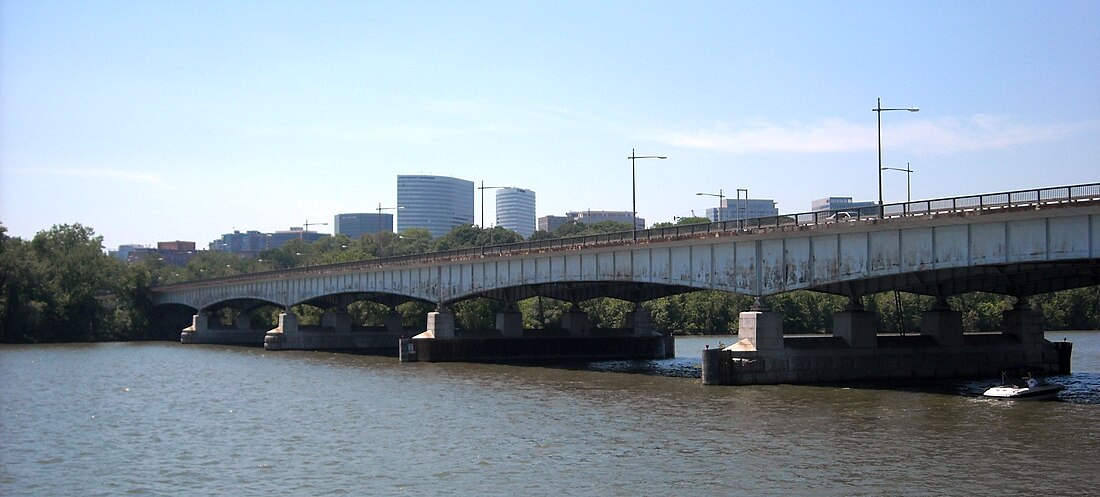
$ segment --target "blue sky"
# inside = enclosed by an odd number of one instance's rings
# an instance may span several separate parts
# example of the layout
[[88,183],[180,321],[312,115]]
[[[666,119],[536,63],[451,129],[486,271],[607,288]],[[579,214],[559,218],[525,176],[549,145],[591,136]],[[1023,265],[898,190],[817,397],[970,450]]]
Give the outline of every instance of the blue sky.
[[[97,1],[0,0],[0,220],[12,235],[28,238],[55,224],[80,222],[95,229],[107,246],[181,239],[204,245],[232,229],[274,231],[309,222],[332,222],[333,215],[395,205],[397,174],[436,174],[536,190],[538,216],[585,209],[630,210],[632,153],[669,156],[669,160],[637,162],[638,215],[653,222],[702,213],[718,199],[694,194],[747,189],[752,198],[774,198],[782,212],[807,212],[813,199],[836,195],[871,201],[878,196],[875,98],[886,107],[920,106],[920,113],[884,112],[882,130],[884,165],[911,168],[913,198],[930,198],[1100,181],[1100,3],[1094,1],[744,2],[463,1],[459,2]],[[884,172],[885,202],[905,200],[905,173]],[[494,225],[492,191],[486,195],[486,225]]]

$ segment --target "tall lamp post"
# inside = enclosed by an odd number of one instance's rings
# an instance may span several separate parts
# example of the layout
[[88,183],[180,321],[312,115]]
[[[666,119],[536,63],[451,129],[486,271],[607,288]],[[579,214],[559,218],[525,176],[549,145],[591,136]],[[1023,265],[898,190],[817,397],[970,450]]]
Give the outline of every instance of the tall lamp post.
[[396,211],[404,208],[403,206],[387,207],[383,207],[380,202],[377,209],[378,213],[378,218],[377,218],[379,225],[378,231],[379,235],[379,241],[381,241],[381,235],[383,231],[382,220],[381,215],[383,210],[392,210]]
[[891,170],[904,172],[906,173],[907,189],[907,203],[911,203],[911,189],[910,176],[913,171],[912,171],[909,163],[907,162],[906,168],[882,167],[881,166],[881,170]]
[[883,204],[882,161],[881,121],[882,112],[887,111],[899,111],[918,112],[919,108],[915,107],[901,108],[881,108],[881,98],[878,98],[876,108],[871,110],[877,113],[878,131],[878,167],[879,165],[878,176],[879,204],[879,219],[884,216]]
[[635,151],[633,148],[632,151],[631,156],[627,158],[630,159],[632,164],[632,239],[636,240],[637,223],[636,198],[636,170],[635,163],[636,159],[667,159],[667,156],[637,156]]
[[508,188],[510,187],[492,186],[485,186],[483,180],[478,188],[481,192],[481,223],[479,227],[483,229],[485,228],[484,213],[484,198],[485,190],[490,189],[497,189]]
[[716,217],[718,223],[723,221],[723,214],[722,216],[724,194],[722,189],[720,189],[718,194],[708,193],[696,193],[697,196],[712,196],[720,198]]

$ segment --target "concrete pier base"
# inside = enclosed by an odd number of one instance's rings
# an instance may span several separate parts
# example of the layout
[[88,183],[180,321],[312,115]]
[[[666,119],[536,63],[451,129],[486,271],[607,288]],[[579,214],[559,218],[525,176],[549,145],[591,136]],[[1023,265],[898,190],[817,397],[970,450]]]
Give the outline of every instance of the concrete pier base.
[[333,329],[337,333],[350,333],[352,328],[351,317],[345,310],[331,310],[327,311],[322,315],[321,322],[321,327]]
[[202,313],[192,316],[192,325],[181,330],[180,339],[181,343],[194,344],[213,344],[259,346],[263,344],[266,330],[254,330],[249,328],[248,315],[238,317],[235,323],[235,327],[230,329],[212,328],[208,327],[208,316]]
[[951,346],[938,345],[930,336],[879,336],[877,347],[852,347],[843,339],[836,337],[786,337],[783,349],[748,351],[733,348],[703,350],[702,381],[704,385],[733,385],[917,379],[975,378],[982,377],[997,378],[1003,370],[1026,364],[1044,374],[1066,373],[1071,345],[1057,345],[1047,341],[1026,345],[1009,334],[975,334],[962,336],[961,344]]
[[627,316],[627,327],[630,328],[635,336],[651,336],[657,334],[654,326],[652,317],[648,310],[640,305],[636,304],[632,310]]
[[921,335],[933,338],[939,346],[961,346],[964,342],[963,338],[962,313],[945,309],[935,309],[921,313]]
[[496,314],[496,329],[499,330],[504,337],[512,338],[523,337],[522,314],[517,310],[513,309],[509,309]]
[[468,338],[448,339],[414,338],[401,340],[400,357],[401,362],[486,362],[501,363],[512,362],[598,360],[641,360],[671,358],[675,356],[675,344],[672,335],[654,335],[646,336],[603,336],[573,337],[569,336],[512,338]]
[[834,313],[833,328],[833,335],[844,340],[851,348],[877,348],[877,324],[875,316],[869,312],[861,310],[847,310],[840,312]]
[[562,315],[561,324],[562,328],[566,330],[570,336],[578,337],[589,336],[591,328],[591,322],[588,314],[582,311],[576,309],[567,311]]
[[739,321],[738,334],[740,341],[734,345],[742,350],[763,350],[784,349],[782,325],[783,315],[780,313],[763,310],[761,311],[748,311],[739,313]]
[[426,338],[451,339],[455,338],[454,314],[449,310],[445,309],[441,309],[427,314],[427,330],[419,336]]
[[392,309],[383,319],[383,325],[386,331],[393,333],[401,333],[403,330],[403,322],[401,314]]
[[335,312],[322,315],[322,327],[300,327],[294,314],[284,313],[280,315],[278,327],[267,332],[263,340],[265,350],[320,350],[343,351],[364,351],[382,354],[396,354],[403,333],[399,328],[395,331],[383,328],[365,329],[356,329],[351,326],[351,320],[347,313]]

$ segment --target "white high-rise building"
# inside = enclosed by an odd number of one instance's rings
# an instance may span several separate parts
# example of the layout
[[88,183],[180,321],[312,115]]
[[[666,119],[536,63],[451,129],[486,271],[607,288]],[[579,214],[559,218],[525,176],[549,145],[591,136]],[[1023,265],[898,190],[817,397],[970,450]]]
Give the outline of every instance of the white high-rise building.
[[526,238],[534,233],[536,224],[536,195],[534,191],[526,189],[509,187],[497,189],[495,202],[496,216],[496,225],[512,230]]
[[434,238],[445,235],[455,228],[464,225],[473,224],[474,216],[474,182],[450,177],[427,175],[398,175],[397,180],[397,227],[399,232],[412,228],[423,228],[428,230]]

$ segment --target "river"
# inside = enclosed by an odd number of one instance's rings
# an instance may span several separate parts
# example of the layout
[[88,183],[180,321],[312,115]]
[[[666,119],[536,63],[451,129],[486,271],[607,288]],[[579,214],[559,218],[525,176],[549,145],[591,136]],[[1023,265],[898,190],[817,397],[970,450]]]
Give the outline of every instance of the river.
[[71,345],[0,346],[0,496],[228,495],[814,495],[1096,495],[1100,482],[1100,332],[1057,332],[1047,338],[1074,341],[1073,374],[1050,378],[1068,385],[1059,402],[992,401],[978,396],[989,381],[793,386],[703,387],[698,379],[699,349],[731,338],[678,338],[678,358],[663,361],[611,362],[568,367],[403,363],[389,357],[311,352],[267,352],[258,348],[187,345],[166,342]]

